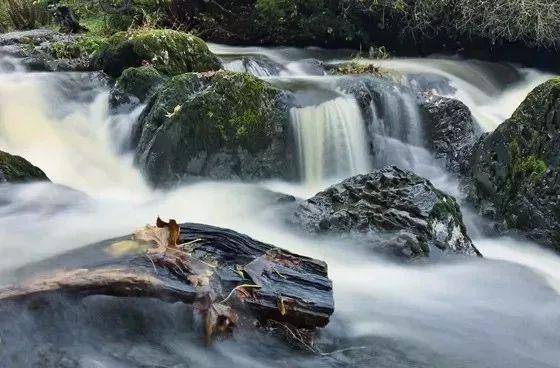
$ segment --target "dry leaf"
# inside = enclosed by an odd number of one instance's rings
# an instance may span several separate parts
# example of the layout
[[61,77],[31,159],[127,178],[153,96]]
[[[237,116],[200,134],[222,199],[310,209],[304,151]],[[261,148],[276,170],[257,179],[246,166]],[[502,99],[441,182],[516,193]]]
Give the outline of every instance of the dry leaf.
[[278,309],[281,315],[283,316],[287,313],[286,310],[284,303],[284,301],[281,295],[277,297],[277,303]]
[[212,341],[212,336],[219,334],[224,334],[229,335],[232,331],[238,321],[238,317],[234,310],[230,307],[219,303],[212,303],[206,312],[205,319],[205,332],[204,330],[206,344],[210,345]]
[[187,280],[195,287],[202,286],[208,286],[210,281],[210,278],[211,274],[209,275],[196,275],[195,274],[187,276]]
[[159,215],[156,221],[156,226],[159,228],[167,228],[169,231],[168,243],[166,244],[170,247],[176,248],[177,247],[177,243],[180,235],[180,228],[175,219],[170,219],[168,223],[167,223],[160,219]]
[[166,251],[168,244],[168,240],[170,236],[169,229],[164,227],[159,227],[146,225],[143,229],[140,229],[134,232],[133,237],[135,240],[153,244],[156,245],[156,248],[148,249],[148,253],[152,254],[155,253],[163,253]]

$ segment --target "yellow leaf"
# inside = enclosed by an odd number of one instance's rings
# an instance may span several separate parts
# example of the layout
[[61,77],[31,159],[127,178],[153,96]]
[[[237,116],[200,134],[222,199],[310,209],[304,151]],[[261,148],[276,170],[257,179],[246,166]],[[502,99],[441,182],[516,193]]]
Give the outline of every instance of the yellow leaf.
[[283,316],[287,313],[282,296],[278,296],[277,300],[277,304],[280,314]]
[[105,250],[107,253],[113,257],[118,257],[122,256],[126,254],[140,254],[145,252],[148,248],[147,244],[142,244],[136,241],[132,240],[124,240],[112,244],[108,246]]
[[169,230],[167,227],[163,227],[151,226],[147,225],[142,229],[137,230],[133,236],[134,239],[141,242],[156,244],[156,248],[150,249],[149,248],[148,253],[163,253],[167,249],[169,236]]

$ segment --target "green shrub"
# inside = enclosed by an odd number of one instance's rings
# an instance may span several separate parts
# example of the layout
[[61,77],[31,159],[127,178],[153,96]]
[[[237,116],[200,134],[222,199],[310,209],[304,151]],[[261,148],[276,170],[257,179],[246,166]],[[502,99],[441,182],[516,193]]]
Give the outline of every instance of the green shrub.
[[12,29],[23,30],[36,28],[50,23],[51,17],[45,5],[31,0],[2,0],[0,7],[0,31],[7,31]]
[[499,41],[523,42],[531,46],[554,47],[560,39],[560,29],[557,25],[560,18],[560,1],[552,0],[460,0],[342,0],[338,1],[318,0],[245,0],[253,3],[254,14],[261,32],[281,43],[287,38],[308,39],[330,39],[366,42],[382,39],[389,34],[401,35],[415,39],[441,36],[448,39],[486,39],[491,43]]
[[360,35],[359,24],[339,16],[340,8],[337,2],[326,0],[255,0],[254,5],[255,18],[257,23],[256,31],[269,35],[277,42],[284,43],[289,43],[295,40],[318,41],[333,39],[351,41]]
[[477,37],[487,39],[493,42],[503,40],[512,42],[521,41],[531,45],[554,46],[560,38],[560,29],[557,25],[560,18],[560,2],[553,0],[463,0],[459,1],[453,0],[344,0],[340,3],[360,10],[362,14],[367,14],[371,17],[378,18],[393,24],[397,24],[405,35],[418,36],[433,36],[443,33],[460,38]]

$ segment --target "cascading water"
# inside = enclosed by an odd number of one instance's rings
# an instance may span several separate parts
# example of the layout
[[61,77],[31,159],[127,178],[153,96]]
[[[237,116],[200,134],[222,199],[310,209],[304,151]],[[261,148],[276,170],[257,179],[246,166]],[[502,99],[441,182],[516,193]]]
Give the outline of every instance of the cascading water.
[[[318,356],[296,353],[265,334],[237,335],[210,348],[202,347],[188,317],[189,311],[181,303],[170,305],[150,300],[89,297],[80,302],[54,301],[51,314],[38,318],[44,311],[15,310],[12,316],[0,316],[0,366],[4,356],[17,356],[19,364],[3,367],[64,366],[112,368],[208,366],[269,368],[292,367],[355,367],[554,368],[560,360],[560,343],[557,326],[560,321],[560,277],[558,256],[526,242],[510,238],[484,239],[472,228],[468,230],[486,259],[458,259],[451,262],[397,265],[356,249],[342,248],[337,239],[303,237],[285,225],[274,210],[276,200],[266,189],[269,183],[246,184],[205,182],[160,192],[146,189],[128,158],[117,153],[139,111],[111,117],[104,84],[78,74],[23,73],[19,66],[0,57],[0,65],[8,65],[0,75],[0,148],[22,155],[42,168],[55,183],[5,184],[0,187],[0,284],[10,282],[13,269],[92,242],[132,232],[158,215],[231,228],[288,250],[325,260],[334,284],[336,312],[319,341],[337,341],[332,350],[350,348],[331,355]],[[422,134],[412,98],[399,90],[375,89],[380,97],[370,105],[371,117],[363,116],[355,99],[339,95],[291,110],[300,149],[304,177],[322,189],[333,176],[347,176],[369,169],[369,164],[397,163],[418,170],[418,162],[434,166],[429,157],[420,156]],[[483,85],[476,89],[490,95],[508,96],[516,104],[543,75],[525,75],[516,84],[490,92]],[[288,50],[282,66],[315,56],[315,52]],[[500,106],[500,98],[485,102],[497,116],[507,116],[511,106]],[[368,131],[374,135],[374,161],[369,162]],[[474,96],[479,92],[456,85],[456,95]],[[282,54],[282,50],[251,49],[252,53]],[[441,65],[427,59],[417,63],[437,69]],[[444,72],[459,79],[459,72]],[[86,195],[58,184],[84,191]],[[3,343],[8,335],[14,343]]]
[[[140,111],[136,110],[127,116],[109,117],[109,94],[94,77],[79,73],[73,74],[25,73],[17,72],[0,75],[0,149],[26,157],[31,162],[46,171],[51,180],[84,191],[89,194],[102,194],[109,197],[145,193],[144,181],[131,163],[116,157],[115,138],[122,139],[111,134],[111,127],[115,124],[120,124],[112,130],[128,130]],[[75,85],[82,85],[80,93],[75,90]]]
[[[371,141],[371,148],[373,155],[373,165],[378,168],[389,165],[394,165],[404,169],[408,169],[437,183],[441,178],[448,177],[443,169],[436,164],[431,154],[425,147],[425,139],[422,124],[422,118],[416,98],[411,92],[403,88],[388,85],[384,82],[371,79],[363,82],[372,96],[366,115],[366,123]],[[454,188],[443,188],[451,194],[456,195],[458,191]]]
[[411,76],[407,82],[415,84],[417,79],[427,79],[437,94],[457,98],[468,106],[475,118],[485,131],[490,131],[510,116],[531,90],[554,75],[527,68],[516,68],[507,64],[496,64],[474,61],[468,61],[440,58],[420,58],[397,59],[381,60],[355,59],[354,62],[366,64],[372,64]]
[[358,103],[352,97],[339,97],[317,105],[291,109],[291,119],[296,138],[301,175],[306,184],[320,188],[325,182],[339,179],[367,172],[370,168],[365,129]]

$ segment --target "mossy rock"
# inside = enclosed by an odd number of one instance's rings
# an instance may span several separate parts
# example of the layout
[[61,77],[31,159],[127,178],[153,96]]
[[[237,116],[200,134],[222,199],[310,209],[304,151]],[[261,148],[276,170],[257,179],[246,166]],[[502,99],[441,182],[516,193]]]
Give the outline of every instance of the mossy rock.
[[68,35],[57,34],[50,42],[46,42],[35,50],[35,48],[31,48],[29,55],[32,55],[36,51],[42,52],[50,56],[56,60],[73,60],[82,59],[84,63],[89,65],[90,61],[90,58],[106,45],[107,39],[101,36],[90,34],[68,36]]
[[548,81],[534,89],[509,119],[504,122],[493,132],[482,138],[475,147],[472,159],[472,190],[471,197],[482,207],[491,208],[497,218],[504,221],[505,227],[519,229],[528,234],[533,239],[550,246],[560,251],[560,244],[557,240],[560,235],[560,77]]
[[172,76],[188,72],[200,72],[220,69],[221,65],[217,57],[211,53],[204,41],[197,37],[183,32],[165,29],[153,29],[151,30],[139,30],[117,33],[108,39],[107,45],[99,52],[97,63],[109,76],[118,77],[127,67],[138,67],[145,63],[150,63],[161,73]]
[[467,233],[459,206],[454,198],[436,189],[431,182],[413,173],[393,166],[349,178],[324,190],[308,200],[298,204],[290,222],[310,233],[341,237],[341,242],[348,242],[352,246],[362,243],[369,249],[407,261],[423,257],[438,257],[445,254],[462,254],[480,257],[480,253],[473,244]]
[[29,162],[21,156],[12,155],[4,151],[0,151],[0,183],[6,182],[11,183],[16,183],[36,181],[48,181],[49,179],[43,171]]
[[363,64],[355,62],[345,62],[347,63],[331,64],[327,64],[326,67],[328,73],[332,75],[372,75],[380,77],[384,77],[389,75],[390,71],[375,65],[371,64]]
[[133,95],[137,97],[142,101],[144,101],[154,93],[156,89],[164,83],[167,78],[154,68],[150,66],[146,67],[129,68],[123,71],[123,72],[116,82],[116,86],[125,92]]
[[175,183],[189,177],[208,177],[218,179],[255,179],[284,176],[290,171],[286,168],[291,161],[286,131],[289,117],[284,93],[265,82],[248,74],[221,71],[214,73],[189,73],[173,77],[162,86],[150,101],[141,118],[135,133],[137,161],[145,172],[150,182],[156,185],[166,185]]

